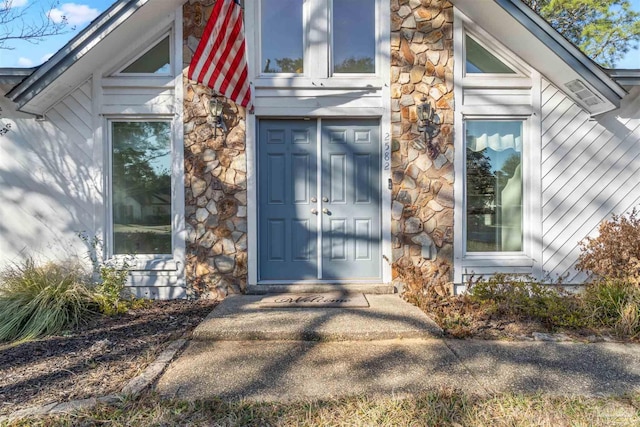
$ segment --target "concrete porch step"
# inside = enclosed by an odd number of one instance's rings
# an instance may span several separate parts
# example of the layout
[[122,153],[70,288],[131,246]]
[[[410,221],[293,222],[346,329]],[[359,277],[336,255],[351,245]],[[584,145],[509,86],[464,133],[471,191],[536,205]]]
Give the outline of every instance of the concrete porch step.
[[246,291],[248,295],[261,295],[275,293],[317,293],[340,292],[348,293],[381,294],[395,294],[395,288],[392,284],[360,283],[345,283],[343,284],[279,284],[257,285],[248,285]]
[[237,295],[226,298],[194,331],[193,339],[199,341],[240,341],[244,340],[317,341],[362,341],[419,338],[431,338],[440,336],[442,331],[433,320],[416,307],[404,301],[397,295],[375,295],[365,294],[370,306],[366,308],[263,308],[259,303],[263,295]]

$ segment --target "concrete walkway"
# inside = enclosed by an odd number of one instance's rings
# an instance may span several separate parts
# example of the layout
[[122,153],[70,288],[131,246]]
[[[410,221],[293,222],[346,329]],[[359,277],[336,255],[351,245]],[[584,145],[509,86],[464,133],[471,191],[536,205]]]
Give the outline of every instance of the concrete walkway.
[[194,339],[178,359],[172,363],[156,385],[156,390],[163,396],[190,399],[204,399],[216,397],[265,401],[327,398],[355,394],[394,395],[446,388],[476,393],[517,392],[541,392],[559,395],[613,395],[640,391],[640,345],[608,343],[534,342],[512,342],[469,340],[446,340],[438,337],[439,330],[426,315],[393,295],[367,296],[372,306],[367,309],[261,309],[256,305],[260,297],[241,296],[228,298],[196,329]]

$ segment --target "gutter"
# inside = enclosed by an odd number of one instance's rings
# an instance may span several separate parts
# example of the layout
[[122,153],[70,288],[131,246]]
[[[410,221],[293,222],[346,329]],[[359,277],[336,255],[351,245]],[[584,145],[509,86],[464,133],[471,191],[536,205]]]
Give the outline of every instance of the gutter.
[[16,85],[22,82],[26,78],[32,74],[38,68],[19,68],[10,67],[6,68],[0,68],[0,84],[5,84]]
[[569,41],[559,33],[546,21],[520,0],[493,0],[498,4],[540,40],[551,49],[564,61],[587,80],[591,85],[616,106],[620,106],[620,100],[626,95],[626,91],[601,67],[590,59]]
[[608,69],[607,72],[609,76],[619,84],[625,86],[640,86],[640,69]]
[[70,41],[47,61],[39,67],[15,87],[6,95],[18,104],[19,109],[36,96],[71,67],[89,51],[92,47],[109,34],[130,16],[150,0],[119,0],[97,18],[84,30]]

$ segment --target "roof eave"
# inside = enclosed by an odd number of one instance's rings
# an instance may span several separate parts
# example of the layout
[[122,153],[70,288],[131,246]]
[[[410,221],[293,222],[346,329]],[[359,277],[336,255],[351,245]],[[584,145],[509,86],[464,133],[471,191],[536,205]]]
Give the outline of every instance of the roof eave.
[[8,67],[0,68],[0,84],[16,85],[20,83],[33,73],[37,68],[24,68]]
[[609,76],[619,84],[623,86],[640,86],[640,69],[608,69],[607,72]]
[[504,9],[515,19],[558,55],[564,61],[586,80],[615,106],[619,108],[620,102],[627,92],[607,74],[605,70],[593,61],[559,33],[546,21],[520,0],[493,0]]
[[84,30],[70,41],[47,61],[16,86],[6,95],[18,104],[19,110],[23,107],[50,84],[65,72],[99,41],[111,32],[137,10],[150,0],[119,0],[97,18]]

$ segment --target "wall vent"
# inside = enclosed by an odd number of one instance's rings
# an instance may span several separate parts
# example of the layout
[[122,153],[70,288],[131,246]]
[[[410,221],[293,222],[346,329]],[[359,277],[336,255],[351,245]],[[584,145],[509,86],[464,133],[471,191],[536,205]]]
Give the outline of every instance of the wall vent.
[[576,79],[565,84],[565,87],[577,97],[579,101],[589,107],[604,103],[602,99],[595,94],[580,80]]

